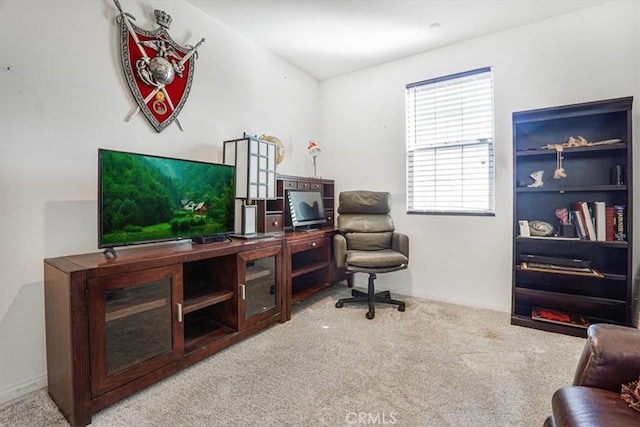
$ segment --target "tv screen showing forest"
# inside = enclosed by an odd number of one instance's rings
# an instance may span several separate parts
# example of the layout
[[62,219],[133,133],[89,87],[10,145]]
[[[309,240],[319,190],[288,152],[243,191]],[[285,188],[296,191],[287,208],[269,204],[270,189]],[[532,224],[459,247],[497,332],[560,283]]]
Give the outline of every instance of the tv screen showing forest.
[[99,149],[99,247],[102,248],[229,233],[233,232],[234,218],[234,166]]

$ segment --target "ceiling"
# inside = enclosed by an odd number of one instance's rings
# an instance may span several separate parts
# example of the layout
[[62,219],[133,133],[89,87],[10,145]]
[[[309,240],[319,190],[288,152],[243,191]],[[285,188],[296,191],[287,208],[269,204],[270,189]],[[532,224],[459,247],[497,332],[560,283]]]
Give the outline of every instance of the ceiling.
[[[606,2],[604,1],[557,0],[439,1],[435,0],[186,0],[193,5],[222,23],[258,43],[317,79],[322,80],[466,40],[524,25]],[[581,24],[575,23],[578,31]]]

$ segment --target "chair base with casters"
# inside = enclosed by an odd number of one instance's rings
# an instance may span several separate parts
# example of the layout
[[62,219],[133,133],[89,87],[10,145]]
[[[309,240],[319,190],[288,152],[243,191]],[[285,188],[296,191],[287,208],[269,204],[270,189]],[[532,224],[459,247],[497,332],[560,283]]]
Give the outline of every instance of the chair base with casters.
[[344,298],[337,301],[335,305],[338,308],[342,308],[345,303],[355,303],[368,302],[369,310],[366,314],[367,319],[373,319],[375,316],[375,303],[382,303],[398,305],[398,311],[403,312],[405,311],[405,303],[401,301],[392,299],[389,291],[383,291],[376,293],[375,290],[374,281],[377,277],[375,273],[369,273],[368,286],[368,292],[363,292],[356,289],[352,289],[352,298]]

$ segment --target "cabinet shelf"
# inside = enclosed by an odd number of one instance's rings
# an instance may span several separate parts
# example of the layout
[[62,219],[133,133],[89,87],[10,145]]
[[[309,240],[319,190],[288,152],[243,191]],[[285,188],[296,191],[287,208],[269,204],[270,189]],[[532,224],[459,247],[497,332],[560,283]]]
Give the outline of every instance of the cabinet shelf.
[[229,300],[233,299],[234,295],[233,291],[223,290],[211,292],[201,292],[195,295],[189,296],[188,298],[185,296],[183,312],[186,314]]
[[185,353],[187,354],[202,347],[209,345],[213,342],[229,336],[235,334],[236,331],[225,325],[204,317],[200,317],[189,323],[188,328],[185,328],[184,345]]
[[[569,325],[561,325],[563,324],[545,322],[533,319],[529,316],[516,314],[511,316],[512,324],[527,327],[553,332],[580,337],[586,337],[586,328],[582,328]],[[621,324],[615,320],[607,319],[591,318],[592,323],[600,323]]]
[[292,296],[292,303],[296,303],[305,300],[311,296],[328,287],[331,283],[319,282],[314,282],[311,284],[304,284],[309,286],[307,286],[297,290],[294,289]]
[[[529,297],[529,298],[541,301],[552,301],[557,304],[560,303],[562,304],[569,303],[576,305],[585,304],[604,306],[624,306],[625,302],[624,300],[620,300],[589,296],[571,294],[526,288],[516,286],[515,291],[516,295]],[[541,306],[546,304],[537,304]]]
[[143,312],[161,307],[167,304],[167,299],[165,298],[154,300],[143,303],[134,305],[113,311],[109,312],[105,314],[105,321],[109,322]]
[[[547,322],[532,318],[531,315],[521,314],[513,314],[511,317],[511,324],[518,325],[553,332],[582,337],[586,337],[586,327],[583,327],[575,325],[550,322]],[[590,324],[599,323],[606,323],[619,325],[622,324],[614,319],[595,317],[592,316],[587,319]]]
[[532,319],[530,316],[520,315],[515,314],[511,316],[511,324],[531,328],[568,335],[580,337],[586,337],[586,329],[574,327],[575,326],[563,325],[554,323],[544,322]]
[[528,236],[530,237],[517,236],[516,241],[524,242],[531,241],[531,242],[535,241],[536,244],[551,245],[557,245],[576,244],[574,243],[589,245],[618,248],[624,249],[630,245],[625,241],[606,241],[588,240],[584,240],[577,238],[553,237],[548,237]]
[[[610,144],[569,148],[564,148],[563,155],[574,153],[585,153],[609,150],[622,150],[627,149],[627,144],[623,142]],[[557,152],[553,149],[543,149],[522,150],[516,150],[515,155],[519,157],[528,156],[556,156]]]
[[249,267],[251,268],[247,268],[246,272],[245,279],[247,282],[258,279],[260,278],[269,276],[274,271],[266,268],[256,267]]
[[628,190],[627,185],[591,185],[587,186],[558,186],[536,187],[517,187],[515,192],[522,193],[534,193],[557,192],[563,193],[566,192],[591,192],[614,191],[618,191],[623,192]]
[[291,273],[291,277],[294,278],[316,271],[321,270],[329,266],[329,262],[319,262],[299,267],[294,269]]
[[517,272],[521,272],[534,274],[547,275],[549,274],[554,275],[560,275],[569,276],[573,275],[593,278],[598,279],[620,281],[626,281],[628,276],[624,275],[599,272],[602,276],[602,277],[592,274],[582,274],[567,272],[567,273],[560,271],[543,271],[540,269],[522,269],[518,264],[515,268]]

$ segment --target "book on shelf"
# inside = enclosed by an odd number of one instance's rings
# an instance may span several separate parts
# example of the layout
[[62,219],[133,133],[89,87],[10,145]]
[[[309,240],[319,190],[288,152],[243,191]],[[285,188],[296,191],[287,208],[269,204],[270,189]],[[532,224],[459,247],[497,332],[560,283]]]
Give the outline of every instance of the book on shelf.
[[580,240],[580,238],[578,237],[573,237],[553,236],[518,236],[518,238],[536,239],[543,240]]
[[614,241],[615,217],[615,208],[612,206],[606,206],[605,209],[605,224],[606,228],[605,233],[605,241]]
[[584,276],[602,278],[605,276],[591,267],[576,267],[563,265],[539,263],[535,262],[523,262],[520,263],[520,268],[524,270],[549,273]]
[[531,311],[531,318],[535,320],[564,325],[582,328],[587,328],[590,323],[586,318],[578,314],[559,310],[532,306]]
[[587,240],[586,228],[585,225],[582,213],[580,211],[574,210],[572,211],[571,211],[574,223],[576,228],[576,232],[578,236],[581,240]]
[[598,201],[594,202],[593,201],[596,232],[596,236],[598,241],[606,241],[606,215],[605,211],[606,207],[605,202]]
[[596,240],[596,233],[591,214],[588,204],[584,200],[576,203],[582,214],[585,225],[587,240]]
[[521,261],[531,263],[552,264],[560,266],[579,267],[584,267],[591,268],[591,261],[587,260],[572,258],[567,258],[543,255],[529,254],[521,254],[520,257]]
[[593,271],[590,267],[578,267],[562,265],[527,262],[526,264],[528,269],[534,268],[552,270],[556,271],[577,272],[593,273],[594,269]]
[[626,241],[627,234],[626,233],[627,229],[626,220],[627,222],[626,213],[626,205],[614,205],[614,241]]

